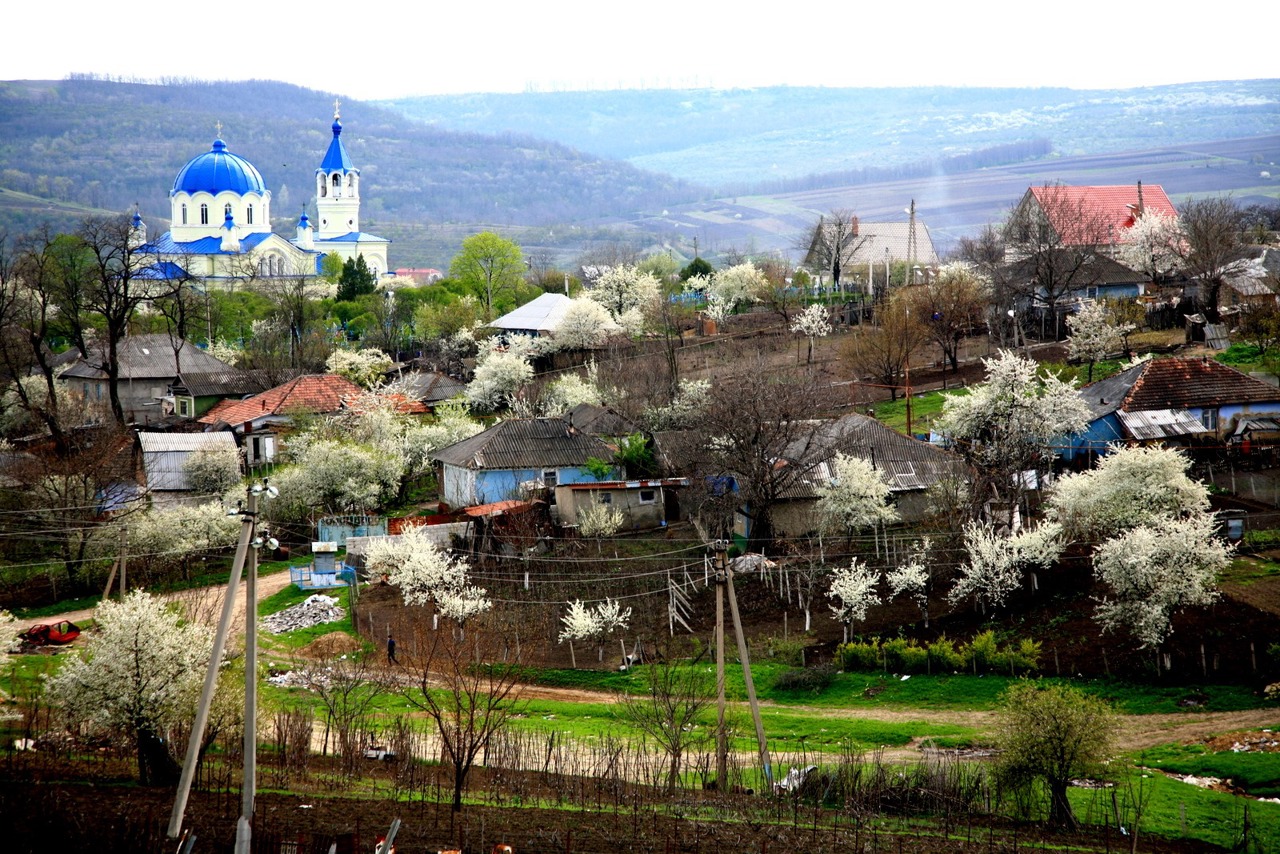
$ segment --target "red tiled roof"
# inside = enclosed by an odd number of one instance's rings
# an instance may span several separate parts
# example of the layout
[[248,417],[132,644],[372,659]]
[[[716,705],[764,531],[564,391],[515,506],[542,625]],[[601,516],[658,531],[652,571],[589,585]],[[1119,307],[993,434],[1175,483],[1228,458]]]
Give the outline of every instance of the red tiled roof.
[[221,402],[200,418],[198,422],[211,424],[219,422],[238,424],[266,416],[298,411],[314,413],[331,413],[341,410],[345,399],[356,397],[365,393],[359,386],[340,376],[329,374],[325,375],[305,375],[243,400]]
[[1280,402],[1280,389],[1250,377],[1213,359],[1201,358],[1170,358],[1147,361],[1143,371],[1125,397],[1121,408],[1129,412],[1165,409],[1210,408],[1236,404],[1267,402]]
[[[1099,233],[1109,236],[1112,242],[1123,243],[1127,240],[1126,233],[1134,224],[1139,201],[1138,184],[1111,186],[1074,186],[1052,185],[1029,188],[1031,193],[1047,216],[1051,225],[1063,241],[1069,244],[1100,243]],[[1160,185],[1142,185],[1142,207],[1145,212],[1155,212],[1175,218],[1178,212]]]

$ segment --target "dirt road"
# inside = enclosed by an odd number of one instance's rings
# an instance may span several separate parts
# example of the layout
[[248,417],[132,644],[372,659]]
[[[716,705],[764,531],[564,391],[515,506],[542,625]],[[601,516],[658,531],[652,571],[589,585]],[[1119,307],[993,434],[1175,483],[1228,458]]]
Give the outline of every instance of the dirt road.
[[[213,586],[162,594],[163,599],[182,603],[191,617],[214,627],[220,616],[227,584]],[[18,632],[24,631],[31,626],[39,624],[51,624],[65,620],[80,624],[92,618],[94,609],[89,608],[18,621]],[[280,571],[258,578],[256,594],[259,601],[280,591],[291,582],[288,571]],[[236,592],[236,602],[233,630],[243,627],[245,610],[246,582],[242,580]]]

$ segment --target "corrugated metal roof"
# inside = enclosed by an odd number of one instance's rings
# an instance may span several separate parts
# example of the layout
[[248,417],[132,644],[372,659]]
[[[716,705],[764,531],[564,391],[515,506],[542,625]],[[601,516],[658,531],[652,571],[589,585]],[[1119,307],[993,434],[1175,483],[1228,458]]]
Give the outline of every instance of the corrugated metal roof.
[[488,324],[492,327],[504,329],[544,332],[552,332],[559,325],[572,301],[567,295],[553,293],[545,293]]
[[[127,337],[118,344],[117,351],[121,379],[171,379],[179,374],[179,370],[200,373],[233,371],[231,366],[186,341],[179,343],[175,356],[175,341],[166,334],[147,334]],[[88,357],[79,360],[60,375],[61,379],[107,379],[106,372],[97,366],[105,363],[104,347],[93,347]]]
[[192,453],[202,450],[223,450],[236,451],[236,444],[231,434],[226,432],[176,434],[172,433],[143,433],[137,434],[142,451],[142,462],[148,488],[154,491],[184,491],[190,489],[185,464]]
[[224,371],[204,372],[189,372],[184,370],[176,379],[172,386],[176,389],[185,389],[192,397],[246,395],[260,393],[274,386],[267,371],[260,370],[246,371],[232,368]]
[[1146,410],[1133,412],[1119,411],[1117,416],[1131,437],[1143,441],[1212,433],[1196,417],[1186,410],[1166,410]]
[[807,457],[795,462],[797,473],[795,480],[782,494],[789,498],[811,497],[816,494],[816,487],[831,482],[835,455],[841,453],[866,460],[883,473],[895,492],[915,491],[926,489],[949,477],[953,477],[963,473],[963,464],[955,455],[932,445],[904,435],[867,416],[851,414],[835,420],[816,424],[814,433],[802,442]]
[[476,435],[434,452],[430,458],[452,465],[472,470],[492,470],[546,468],[584,465],[589,458],[612,459],[612,449],[602,441],[588,434],[572,430],[567,422],[559,418],[534,418],[503,421]]

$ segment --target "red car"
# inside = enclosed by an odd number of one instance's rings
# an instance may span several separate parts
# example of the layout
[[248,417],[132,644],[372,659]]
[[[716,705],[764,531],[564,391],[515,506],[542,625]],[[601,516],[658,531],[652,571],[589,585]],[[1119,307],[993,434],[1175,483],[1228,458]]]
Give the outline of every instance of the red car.
[[80,635],[81,629],[67,619],[51,625],[42,624],[33,626],[19,635],[20,639],[25,642],[36,645],[58,645],[70,643]]

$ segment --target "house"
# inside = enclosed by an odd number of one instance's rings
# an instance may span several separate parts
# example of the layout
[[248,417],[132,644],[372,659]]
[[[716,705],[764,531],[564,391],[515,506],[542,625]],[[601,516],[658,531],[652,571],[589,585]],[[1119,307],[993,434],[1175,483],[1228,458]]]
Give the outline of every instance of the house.
[[429,409],[433,410],[436,405],[456,398],[465,393],[466,383],[438,371],[408,370],[398,367],[388,372],[387,376],[394,389],[409,399],[419,401]]
[[242,400],[223,400],[199,418],[198,422],[216,428],[219,424],[233,432],[245,448],[247,462],[250,466],[273,462],[280,450],[280,435],[291,427],[293,414],[302,412],[313,414],[332,414],[344,409],[348,401],[356,399],[366,392],[358,386],[340,375],[302,375],[261,393]]
[[[528,418],[503,421],[476,435],[436,451],[430,457],[438,463],[442,500],[451,507],[465,507],[523,497],[533,487],[553,490],[560,485],[592,481],[596,479],[585,467],[590,459],[611,461],[614,450],[601,440],[577,429],[561,418]],[[612,477],[620,476],[615,466]]]
[[1256,256],[1235,261],[1223,269],[1223,286],[1221,292],[1221,301],[1231,307],[1248,307],[1280,304],[1280,296],[1275,289],[1280,283],[1280,253],[1272,248],[1263,248]]
[[228,370],[208,372],[182,371],[170,384],[163,402],[164,409],[183,419],[197,419],[222,400],[239,399],[268,390],[275,384],[268,372],[259,370],[247,371],[232,368]]
[[568,296],[556,293],[544,293],[528,303],[490,322],[488,326],[510,333],[527,335],[533,337],[542,337],[551,335],[560,324],[572,301]]
[[1207,445],[1217,446],[1258,428],[1258,424],[1280,417],[1280,389],[1212,359],[1196,357],[1147,360],[1108,378],[1081,388],[1079,394],[1091,411],[1091,421],[1083,433],[1064,438],[1060,455],[1065,460],[1086,466],[1093,457],[1105,453],[1112,442],[1158,442],[1188,446]]
[[[119,367],[118,393],[127,420],[134,423],[147,424],[163,420],[174,412],[164,406],[170,387],[181,374],[235,373],[233,367],[189,343],[165,334],[146,334],[127,337],[117,344],[117,359]],[[88,401],[108,403],[109,393],[105,346],[99,344],[91,347],[91,352],[77,359],[58,375],[58,380]]]
[[1168,217],[1177,217],[1176,209],[1160,185],[1146,185],[1138,182],[1132,185],[1082,186],[1048,185],[1030,187],[1013,210],[1005,236],[1007,251],[1015,258],[1042,246],[1085,247],[1097,249],[1112,249],[1129,241],[1128,232],[1143,214],[1152,211]]
[[224,432],[198,433],[139,432],[137,436],[142,458],[142,465],[146,487],[153,495],[190,492],[186,463],[192,455],[201,451],[228,451],[234,454],[238,450],[232,433]]
[[[945,480],[966,476],[963,461],[949,451],[900,433],[869,416],[850,414],[830,421],[815,422],[812,431],[800,443],[807,449],[804,458],[788,462],[795,468],[796,474],[771,512],[771,520],[776,533],[783,536],[800,536],[816,529],[816,506],[819,488],[830,483],[834,476],[835,457],[838,453],[863,459],[881,472],[889,484],[893,502],[903,521],[918,521],[930,513],[927,491]],[[749,529],[740,532],[749,537]]]
[[662,526],[681,518],[678,496],[678,490],[690,486],[688,478],[664,478],[660,479],[626,481],[620,480],[582,482],[556,485],[554,514],[561,525],[570,526],[577,524],[578,514],[585,508],[596,505],[608,505],[622,512],[623,518],[623,530],[644,530]]

